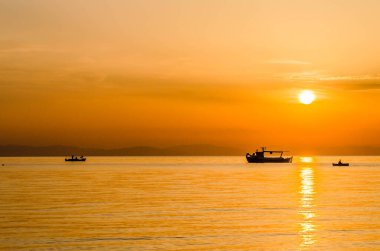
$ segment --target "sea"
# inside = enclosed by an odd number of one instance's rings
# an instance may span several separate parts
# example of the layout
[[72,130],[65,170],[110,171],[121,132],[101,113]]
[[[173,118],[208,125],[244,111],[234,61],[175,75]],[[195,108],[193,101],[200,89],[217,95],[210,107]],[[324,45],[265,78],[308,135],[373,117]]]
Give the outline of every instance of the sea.
[[[292,164],[247,164],[244,156],[238,157],[90,157],[83,163],[66,163],[62,157],[0,157],[0,250],[198,250],[380,250],[380,156],[333,156],[295,157]],[[349,167],[333,167],[332,163],[340,160],[351,163]]]

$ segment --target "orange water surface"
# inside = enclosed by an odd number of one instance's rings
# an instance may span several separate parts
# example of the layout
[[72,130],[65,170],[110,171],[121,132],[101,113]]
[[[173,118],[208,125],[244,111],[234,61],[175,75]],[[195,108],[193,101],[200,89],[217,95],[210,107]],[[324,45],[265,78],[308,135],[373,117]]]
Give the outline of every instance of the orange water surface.
[[0,188],[0,250],[376,250],[380,250],[380,157],[360,157],[350,156],[342,159],[352,164],[348,167],[332,167],[330,163],[337,161],[339,157],[296,157],[292,164],[246,164],[244,157],[89,157],[85,163],[65,163],[63,158],[49,157],[0,158]]

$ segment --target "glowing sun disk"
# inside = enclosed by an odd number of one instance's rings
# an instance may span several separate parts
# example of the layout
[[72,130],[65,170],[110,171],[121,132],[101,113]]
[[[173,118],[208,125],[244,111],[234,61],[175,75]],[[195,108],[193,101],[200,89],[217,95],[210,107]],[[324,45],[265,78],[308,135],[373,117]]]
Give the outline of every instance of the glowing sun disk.
[[300,102],[300,103],[305,104],[311,104],[315,99],[315,95],[313,91],[307,90],[305,90],[300,93],[299,92],[298,98]]

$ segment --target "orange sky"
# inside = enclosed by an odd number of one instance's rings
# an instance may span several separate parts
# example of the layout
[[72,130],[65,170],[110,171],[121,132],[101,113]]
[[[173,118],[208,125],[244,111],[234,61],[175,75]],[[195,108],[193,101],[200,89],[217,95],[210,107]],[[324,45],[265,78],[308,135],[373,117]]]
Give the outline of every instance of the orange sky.
[[[292,150],[330,146],[380,146],[380,118],[379,114],[380,82],[380,2],[376,0],[322,0],[318,1],[254,0],[201,1],[163,0],[113,1],[0,0],[0,144],[53,145],[69,145],[112,148],[138,145],[165,146],[201,143],[255,149],[262,145],[281,147]],[[314,90],[318,99],[311,105],[301,105],[297,99],[298,92],[305,89]]]

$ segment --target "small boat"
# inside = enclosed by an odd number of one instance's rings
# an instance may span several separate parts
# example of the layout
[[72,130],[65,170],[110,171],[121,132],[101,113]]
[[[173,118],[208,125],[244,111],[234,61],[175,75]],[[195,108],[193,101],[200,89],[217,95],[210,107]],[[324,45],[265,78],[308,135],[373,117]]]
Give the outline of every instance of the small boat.
[[76,156],[72,155],[71,158],[65,158],[65,161],[69,161],[73,162],[80,161],[86,161],[86,158],[82,156],[79,157],[79,158]]
[[345,163],[341,162],[341,161],[340,159],[338,163],[332,163],[333,166],[349,166],[349,163]]
[[[249,153],[246,154],[246,158],[249,164],[250,163],[292,163],[292,160],[293,156],[289,157],[284,157],[282,156],[285,151],[282,151],[266,150],[266,147],[262,147],[262,151],[260,151],[256,150],[256,152],[251,154]],[[280,156],[274,157],[269,157],[265,156],[265,153],[272,155],[273,153],[277,153],[281,155]]]

